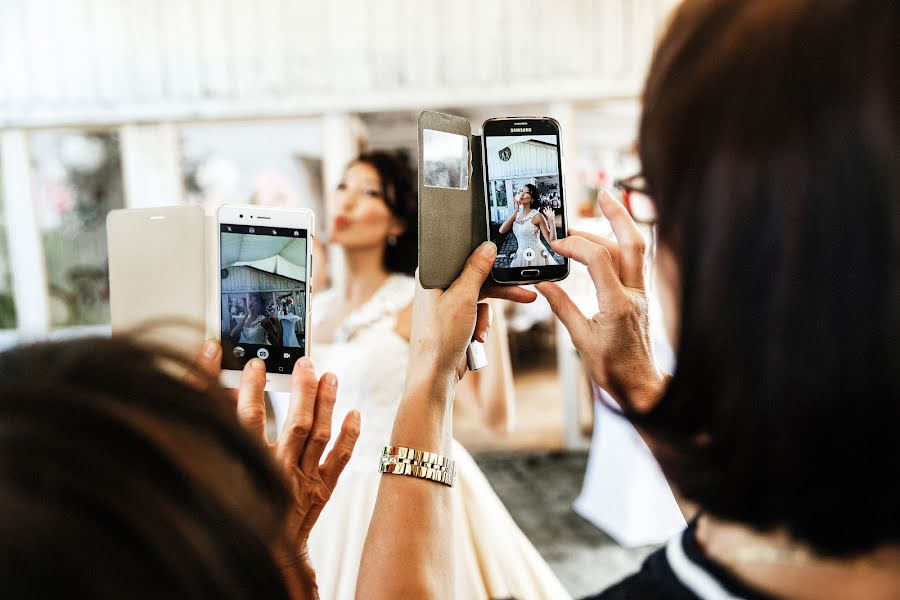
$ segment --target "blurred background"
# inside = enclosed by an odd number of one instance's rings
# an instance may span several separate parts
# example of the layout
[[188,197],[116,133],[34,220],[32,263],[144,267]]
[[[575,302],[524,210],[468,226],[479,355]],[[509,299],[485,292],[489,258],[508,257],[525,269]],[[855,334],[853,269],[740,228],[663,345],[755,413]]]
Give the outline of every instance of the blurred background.
[[[198,203],[211,210],[223,202],[308,207],[330,223],[324,198],[335,186],[347,162],[362,148],[400,150],[416,157],[416,116],[425,108],[468,117],[476,131],[488,116],[548,115],[561,122],[568,213],[572,227],[609,233],[593,202],[598,188],[640,169],[634,153],[640,89],[654,41],[674,3],[669,0],[219,0],[0,0],[0,348],[22,340],[109,331],[105,216],[111,209]],[[543,302],[507,311],[518,407],[516,430],[504,438],[488,433],[466,415],[458,415],[456,435],[474,454],[516,519],[573,593],[587,593],[577,574],[587,569],[615,580],[634,568],[647,550],[670,534],[671,524],[634,499],[668,491],[647,451],[626,424],[602,413],[574,350]],[[585,274],[577,269],[565,284],[588,314],[597,307]],[[534,506],[554,506],[554,536],[532,510]],[[601,432],[604,417],[614,432]],[[616,448],[600,448],[601,438]],[[603,468],[615,456],[615,469]]]

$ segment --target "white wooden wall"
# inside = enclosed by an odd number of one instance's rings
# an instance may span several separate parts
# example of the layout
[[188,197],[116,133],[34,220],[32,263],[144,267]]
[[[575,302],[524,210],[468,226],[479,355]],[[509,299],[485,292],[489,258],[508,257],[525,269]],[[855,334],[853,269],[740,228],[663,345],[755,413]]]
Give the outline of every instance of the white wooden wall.
[[533,142],[524,141],[510,144],[511,155],[508,161],[501,160],[497,151],[492,151],[488,156],[488,170],[491,180],[508,179],[519,177],[536,177],[552,175],[559,175],[559,170],[557,154],[557,147]]
[[459,106],[586,99],[635,95],[656,33],[671,3],[667,0],[41,0],[0,0],[0,127],[18,127],[153,122],[370,111],[439,106]]

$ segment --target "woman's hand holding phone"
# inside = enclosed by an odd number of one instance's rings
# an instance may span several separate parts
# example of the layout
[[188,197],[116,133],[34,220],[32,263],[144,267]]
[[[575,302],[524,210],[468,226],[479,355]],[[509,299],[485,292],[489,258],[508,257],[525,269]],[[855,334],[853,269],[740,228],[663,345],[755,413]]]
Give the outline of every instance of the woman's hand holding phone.
[[543,282],[536,285],[570,334],[573,343],[581,355],[592,379],[614,397],[638,411],[645,411],[652,408],[663,392],[668,376],[656,366],[650,341],[648,307],[644,278],[644,238],[629,214],[607,191],[601,190],[598,199],[601,210],[610,222],[616,239],[612,240],[587,233],[570,230],[568,237],[552,242],[553,251],[586,265],[595,286],[599,311],[590,319],[586,318],[567,294],[555,283]]
[[[311,359],[304,357],[295,364],[291,378],[291,398],[285,423],[276,441],[270,445],[266,437],[266,415],[264,393],[266,382],[266,369],[262,360],[254,357],[243,369],[239,388],[235,393],[238,419],[272,454],[275,461],[281,468],[293,500],[293,505],[288,515],[283,543],[275,549],[288,582],[303,597],[317,597],[314,571],[308,559],[307,541],[311,530],[332,493],[343,470],[350,458],[360,431],[360,414],[352,410],[344,418],[340,434],[324,462],[319,462],[331,436],[333,409],[336,401],[337,378],[329,372],[318,379]],[[208,340],[198,360],[199,367],[216,378],[219,374],[222,354],[221,346],[214,340]]]

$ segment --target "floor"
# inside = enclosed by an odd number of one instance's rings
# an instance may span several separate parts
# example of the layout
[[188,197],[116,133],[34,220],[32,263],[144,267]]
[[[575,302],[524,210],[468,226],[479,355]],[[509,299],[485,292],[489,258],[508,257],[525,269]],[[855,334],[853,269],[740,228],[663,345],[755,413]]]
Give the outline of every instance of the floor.
[[575,513],[570,506],[579,492],[587,457],[586,452],[541,451],[517,452],[478,452],[474,457],[519,526],[552,568],[568,591],[576,598],[599,591],[638,569],[643,559],[655,548],[649,547],[630,549],[622,548],[601,531]]
[[470,451],[519,526],[552,568],[566,588],[576,598],[599,591],[638,569],[645,556],[655,548],[624,549],[600,530],[574,512],[571,505],[580,491],[587,459],[586,451],[567,451],[563,450],[561,390],[556,370],[528,368],[517,371],[515,381],[517,411],[514,430],[507,436],[500,437],[489,433],[470,415],[457,412],[454,421],[454,436]]

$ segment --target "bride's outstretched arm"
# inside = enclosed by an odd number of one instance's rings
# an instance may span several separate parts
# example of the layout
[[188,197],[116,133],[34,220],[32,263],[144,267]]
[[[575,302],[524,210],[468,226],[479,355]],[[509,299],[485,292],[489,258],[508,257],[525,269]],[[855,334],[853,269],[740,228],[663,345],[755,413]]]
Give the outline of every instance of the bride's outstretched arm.
[[515,421],[515,408],[516,402],[506,319],[504,315],[504,302],[500,300],[492,300],[488,302],[492,309],[491,330],[489,339],[484,343],[489,365],[484,369],[470,373],[458,383],[455,401],[465,408],[475,412],[483,425],[495,433],[505,435],[513,429]]

